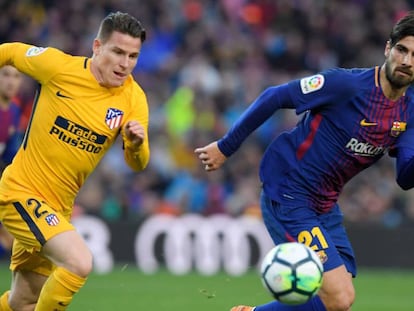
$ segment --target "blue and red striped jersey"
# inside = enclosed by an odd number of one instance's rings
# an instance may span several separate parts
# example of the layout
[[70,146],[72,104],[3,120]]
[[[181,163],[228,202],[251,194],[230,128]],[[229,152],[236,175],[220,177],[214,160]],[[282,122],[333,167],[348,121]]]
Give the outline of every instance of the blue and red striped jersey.
[[[294,108],[298,114],[304,115],[292,130],[282,133],[271,142],[264,154],[260,167],[260,176],[265,193],[274,200],[286,204],[303,204],[323,213],[329,210],[336,202],[345,184],[354,176],[377,161],[386,153],[398,154],[399,144],[405,148],[409,145],[414,145],[413,134],[408,135],[410,143],[399,141],[409,129],[409,119],[414,117],[413,89],[410,87],[404,96],[395,101],[385,98],[379,80],[380,67],[372,68],[346,69],[339,68],[330,70],[308,77],[292,81],[284,85],[267,89],[246,111],[235,125],[218,143],[220,150],[227,156],[231,155],[240,145],[243,139],[280,108]],[[404,157],[408,159],[414,156],[414,148],[405,149]]]

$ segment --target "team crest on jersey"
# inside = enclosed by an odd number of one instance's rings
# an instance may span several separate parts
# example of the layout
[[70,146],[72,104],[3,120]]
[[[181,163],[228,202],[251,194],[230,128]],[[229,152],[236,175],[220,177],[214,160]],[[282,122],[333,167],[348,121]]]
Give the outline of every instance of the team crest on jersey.
[[49,226],[55,226],[59,224],[60,222],[60,221],[56,214],[50,214],[45,217],[45,219],[46,221]]
[[32,46],[34,47],[31,47],[27,50],[26,55],[28,57],[36,56],[41,54],[47,50],[47,48]]
[[319,74],[308,77],[300,79],[300,83],[301,89],[303,94],[307,94],[318,90],[322,88],[324,84],[324,76],[320,74]]
[[400,134],[406,130],[406,122],[398,121],[394,121],[390,132],[390,135],[394,137],[398,137]]
[[107,111],[105,119],[105,122],[111,130],[119,127],[122,121],[124,113],[123,111],[113,108],[109,108]]
[[323,264],[326,262],[327,262],[328,258],[328,256],[324,250],[320,250],[316,252],[317,254],[317,255],[321,261],[322,265]]

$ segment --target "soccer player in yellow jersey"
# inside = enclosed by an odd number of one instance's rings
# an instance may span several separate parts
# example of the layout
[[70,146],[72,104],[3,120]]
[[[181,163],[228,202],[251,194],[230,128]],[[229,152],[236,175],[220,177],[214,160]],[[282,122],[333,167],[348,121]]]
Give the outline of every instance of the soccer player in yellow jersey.
[[11,290],[4,293],[0,299],[0,311],[57,311],[66,310],[74,295],[84,284],[92,268],[92,255],[81,236],[76,231],[70,220],[74,200],[80,188],[119,134],[123,137],[125,162],[135,171],[142,171],[149,161],[148,124],[148,107],[145,93],[134,80],[131,73],[137,62],[142,43],[145,39],[145,31],[138,20],[126,13],[117,12],[110,14],[103,19],[92,47],[93,53],[92,58],[72,56],[52,47],[43,48],[20,43],[6,43],[0,45],[0,66],[11,65],[39,82],[40,86],[33,108],[32,116],[23,142],[11,165],[6,168],[0,182],[0,221],[15,238],[11,257],[12,283]]

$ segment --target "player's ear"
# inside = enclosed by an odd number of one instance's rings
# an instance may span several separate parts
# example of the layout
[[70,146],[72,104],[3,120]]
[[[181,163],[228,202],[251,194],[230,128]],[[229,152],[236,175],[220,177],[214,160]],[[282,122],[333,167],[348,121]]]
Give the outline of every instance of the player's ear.
[[389,55],[392,47],[390,41],[388,40],[386,44],[384,54],[387,59]]
[[94,55],[98,55],[100,51],[101,43],[101,42],[98,38],[94,39],[92,48],[93,52]]

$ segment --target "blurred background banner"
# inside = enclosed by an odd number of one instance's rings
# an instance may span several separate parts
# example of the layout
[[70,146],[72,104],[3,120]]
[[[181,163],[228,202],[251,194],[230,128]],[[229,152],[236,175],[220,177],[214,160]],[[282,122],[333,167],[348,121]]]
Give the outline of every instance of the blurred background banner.
[[[268,1],[258,0],[141,0],[108,1],[102,0],[55,1],[0,0],[0,42],[19,41],[39,46],[53,46],[73,55],[91,56],[91,43],[100,20],[111,11],[125,11],[140,19],[147,30],[147,40],[143,46],[134,75],[147,94],[150,108],[150,128],[151,161],[148,168],[140,174],[133,174],[124,163],[121,142],[117,142],[90,177],[76,200],[74,218],[96,255],[97,269],[104,272],[117,262],[135,262],[140,269],[150,272],[163,265],[178,274],[185,273],[191,268],[206,274],[214,273],[219,267],[232,274],[242,274],[248,265],[254,266],[269,244],[269,239],[261,222],[259,203],[260,183],[258,179],[258,166],[265,147],[279,133],[294,126],[300,117],[289,110],[280,110],[249,138],[242,147],[220,171],[205,173],[193,153],[194,149],[222,136],[257,95],[268,86],[279,84],[333,67],[367,67],[383,64],[384,49],[392,24],[414,6],[414,0],[329,0]],[[375,166],[365,171],[348,184],[339,201],[360,265],[414,267],[412,250],[406,245],[414,245],[414,191],[402,191],[395,183],[394,160],[387,156]],[[26,77],[18,97],[23,110],[22,129],[26,126],[37,84]]]
[[77,229],[84,237],[93,253],[95,270],[102,273],[109,272],[113,269],[115,263],[134,263],[142,272],[151,274],[165,268],[173,274],[181,275],[196,271],[204,275],[212,275],[223,271],[230,275],[243,275],[251,269],[259,266],[261,260],[273,245],[261,220],[254,217],[242,216],[237,218],[224,215],[215,215],[207,217],[196,214],[187,214],[182,216],[160,215],[154,215],[142,220],[138,226],[136,222],[121,222],[107,223],[94,216],[80,216],[73,220]]
[[[74,219],[74,223],[78,230],[85,238],[94,255],[95,272],[104,273],[112,271],[116,263],[134,265],[141,271],[148,274],[155,273],[166,269],[173,274],[180,275],[196,272],[205,275],[212,275],[222,272],[235,276],[243,275],[253,269],[258,269],[265,254],[271,249],[273,245],[261,220],[255,217],[248,216],[232,217],[225,215],[201,216],[197,214],[186,214],[182,216],[160,215],[151,216],[139,222],[118,222],[108,223],[95,216],[81,216]],[[377,225],[368,225],[350,224],[347,229],[353,243],[360,267],[393,268],[413,268],[414,249],[400,246],[405,245],[414,245],[414,227],[410,226],[397,229],[390,229]]]

